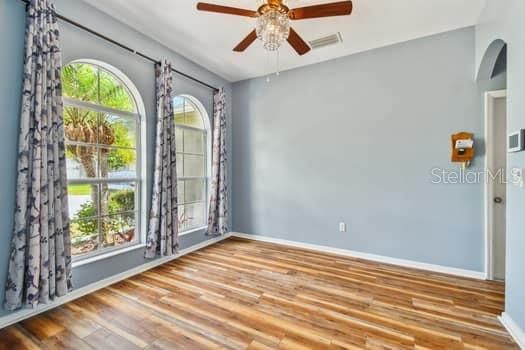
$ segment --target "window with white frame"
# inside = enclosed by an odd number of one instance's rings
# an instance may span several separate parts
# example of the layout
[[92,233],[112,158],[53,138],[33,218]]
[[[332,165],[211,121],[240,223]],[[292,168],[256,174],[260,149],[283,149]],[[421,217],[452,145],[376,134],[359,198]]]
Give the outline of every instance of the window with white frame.
[[210,165],[209,146],[209,123],[207,114],[200,103],[192,97],[186,96],[177,96],[174,100],[174,110],[176,127],[178,192],[179,233],[182,233],[205,227],[207,223],[207,202]]
[[62,71],[62,81],[64,101],[64,126],[66,141],[66,149],[69,211],[71,222],[72,255],[77,258],[89,256],[129,246],[138,242],[140,182],[140,118],[135,98],[122,80],[104,66],[86,62],[74,62],[65,66]]

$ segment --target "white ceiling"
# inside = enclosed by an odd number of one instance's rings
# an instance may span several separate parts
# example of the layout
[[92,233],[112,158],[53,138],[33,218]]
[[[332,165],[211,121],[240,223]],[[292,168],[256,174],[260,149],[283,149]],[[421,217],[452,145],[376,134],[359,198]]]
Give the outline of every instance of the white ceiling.
[[[276,70],[276,57],[268,55],[258,40],[243,53],[235,53],[231,50],[255,27],[255,19],[196,11],[196,0],[84,0],[99,9],[113,16],[230,81],[236,81],[264,75]],[[303,66],[363,51],[476,24],[486,0],[353,0],[354,10],[351,16],[298,21],[292,22],[293,27],[306,41],[341,32],[344,40],[343,44],[312,51],[304,56],[299,56],[286,44],[280,51],[280,66],[282,70]],[[258,0],[205,0],[213,3],[250,9],[256,9]],[[288,0],[290,8],[315,4],[333,2],[337,0]]]

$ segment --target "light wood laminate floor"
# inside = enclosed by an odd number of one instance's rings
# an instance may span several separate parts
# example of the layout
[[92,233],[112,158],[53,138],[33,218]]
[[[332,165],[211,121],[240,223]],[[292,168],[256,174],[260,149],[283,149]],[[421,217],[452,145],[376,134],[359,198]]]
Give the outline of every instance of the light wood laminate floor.
[[224,241],[123,281],[23,322],[0,331],[0,349],[286,349],[519,349],[497,319],[504,306],[504,284],[474,280],[415,270],[273,244],[231,238]]

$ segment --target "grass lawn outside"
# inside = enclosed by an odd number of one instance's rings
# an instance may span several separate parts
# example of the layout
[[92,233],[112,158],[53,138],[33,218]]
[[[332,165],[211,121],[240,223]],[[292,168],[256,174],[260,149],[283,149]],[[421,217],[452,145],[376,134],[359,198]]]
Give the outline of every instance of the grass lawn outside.
[[87,184],[72,184],[68,185],[68,194],[71,195],[90,195],[91,193],[91,185]]

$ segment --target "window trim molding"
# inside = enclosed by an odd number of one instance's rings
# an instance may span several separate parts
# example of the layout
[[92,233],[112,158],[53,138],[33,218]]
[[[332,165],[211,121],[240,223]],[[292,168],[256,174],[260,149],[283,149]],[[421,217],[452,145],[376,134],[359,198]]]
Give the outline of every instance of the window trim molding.
[[[87,109],[94,110],[105,113],[118,116],[133,118],[140,118],[140,113],[131,112],[115,109],[101,105],[89,102],[82,101],[67,97],[63,97],[64,106],[65,105],[82,109]],[[131,97],[135,100],[134,96]]]
[[132,242],[116,247],[108,248],[103,250],[97,251],[91,254],[88,253],[80,256],[72,261],[72,267],[74,268],[89,264],[118,255],[127,253],[131,251],[145,247],[147,245],[144,243],[136,242]]
[[207,230],[207,224],[206,226],[202,226],[193,228],[183,231],[179,233],[179,237],[191,234],[197,232],[206,232]]
[[92,108],[122,116],[130,116],[138,119],[137,122],[140,129],[136,136],[137,138],[137,170],[139,173],[135,179],[139,188],[138,193],[140,197],[137,201],[140,207],[135,210],[137,212],[136,227],[139,231],[137,235],[137,240],[113,249],[104,249],[72,257],[73,265],[78,266],[86,264],[92,261],[96,261],[107,254],[111,256],[123,253],[145,244],[147,235],[147,220],[148,216],[147,193],[147,189],[149,178],[147,163],[148,156],[147,152],[148,134],[147,115],[143,98],[141,93],[131,79],[122,71],[118,68],[108,63],[94,59],[83,58],[69,61],[64,66],[77,63],[83,63],[97,66],[114,75],[124,86],[128,91],[135,102],[136,112],[129,112],[117,110],[99,105],[63,97],[64,106],[68,105],[93,109]]
[[[188,99],[195,105],[203,120],[204,126],[204,130],[188,126],[183,125],[179,126],[186,129],[202,131],[205,135],[206,143],[206,152],[205,156],[206,172],[206,176],[202,177],[206,180],[205,191],[205,201],[204,226],[195,227],[184,231],[179,232],[179,236],[181,236],[198,231],[203,230],[207,231],[210,201],[212,170],[212,153],[213,131],[211,119],[207,109],[199,99],[189,94],[177,94],[172,98],[180,97]],[[187,179],[187,177],[181,177],[181,179]],[[198,179],[202,179],[200,176]],[[177,176],[178,180],[179,176]]]

